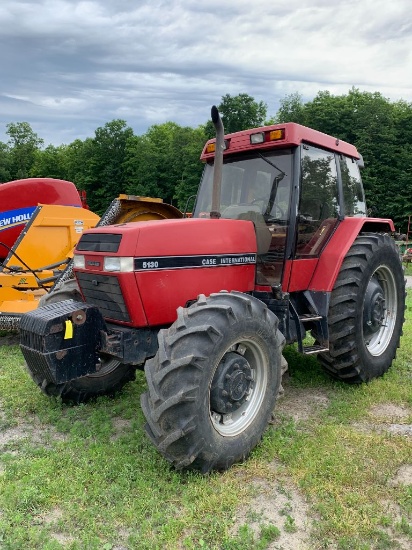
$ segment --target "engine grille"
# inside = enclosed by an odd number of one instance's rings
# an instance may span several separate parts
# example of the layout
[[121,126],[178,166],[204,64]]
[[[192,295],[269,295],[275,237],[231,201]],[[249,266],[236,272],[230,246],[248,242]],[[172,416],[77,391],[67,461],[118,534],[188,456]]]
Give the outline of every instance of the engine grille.
[[124,299],[119,282],[116,276],[101,275],[93,273],[89,273],[77,272],[76,274],[80,288],[87,302],[98,307],[103,317],[106,318],[121,321],[130,322],[130,317]]

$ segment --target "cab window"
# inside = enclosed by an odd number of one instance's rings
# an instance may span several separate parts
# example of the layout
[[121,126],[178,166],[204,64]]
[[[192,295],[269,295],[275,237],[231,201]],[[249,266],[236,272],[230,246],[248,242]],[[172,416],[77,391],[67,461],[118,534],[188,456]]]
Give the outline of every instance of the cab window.
[[296,256],[300,257],[317,256],[335,228],[339,214],[338,190],[337,181],[337,171],[335,157],[333,153],[306,144],[302,146],[300,192]]
[[350,217],[359,217],[366,216],[366,207],[364,194],[358,165],[355,160],[350,158],[341,156],[339,160],[342,182],[344,205],[344,215]]

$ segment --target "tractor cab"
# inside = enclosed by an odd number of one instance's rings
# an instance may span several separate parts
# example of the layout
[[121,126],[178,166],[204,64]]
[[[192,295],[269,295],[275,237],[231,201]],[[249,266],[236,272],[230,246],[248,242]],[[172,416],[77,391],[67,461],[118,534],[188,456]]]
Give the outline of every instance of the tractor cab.
[[[219,213],[222,218],[247,219],[254,223],[257,237],[258,259],[256,274],[256,285],[273,287],[280,284],[287,291],[292,270],[290,262],[296,260],[317,259],[341,220],[346,216],[366,217],[366,209],[358,162],[360,156],[353,146],[311,129],[292,123],[251,130],[225,136],[224,144]],[[194,217],[208,217],[211,209],[213,182],[215,140],[209,140],[201,154],[205,167],[194,212]],[[310,265],[315,268],[316,262],[312,261]]]

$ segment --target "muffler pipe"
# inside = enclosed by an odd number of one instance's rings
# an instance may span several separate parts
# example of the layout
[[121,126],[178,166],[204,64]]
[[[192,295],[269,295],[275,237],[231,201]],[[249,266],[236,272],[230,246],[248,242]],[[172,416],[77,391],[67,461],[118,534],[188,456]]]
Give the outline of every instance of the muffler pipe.
[[216,106],[211,107],[211,116],[216,132],[216,141],[214,163],[214,169],[212,193],[212,203],[210,217],[217,219],[221,217],[220,208],[222,173],[223,162],[224,140],[224,126]]

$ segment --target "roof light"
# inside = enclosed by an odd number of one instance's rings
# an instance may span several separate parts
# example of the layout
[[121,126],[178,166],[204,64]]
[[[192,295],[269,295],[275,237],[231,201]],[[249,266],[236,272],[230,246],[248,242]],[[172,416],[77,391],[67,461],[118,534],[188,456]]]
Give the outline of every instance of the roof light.
[[282,129],[278,129],[270,131],[269,134],[269,140],[272,141],[280,140],[285,138],[285,130],[283,127]]
[[261,133],[251,134],[250,137],[250,143],[252,144],[256,144],[263,143],[265,140],[265,136],[264,132],[259,132]]
[[[207,144],[206,149],[206,153],[214,153],[216,149],[216,142],[212,142],[212,143]],[[231,139],[225,139],[224,142],[223,146],[223,150],[227,150],[229,148],[230,140]]]

